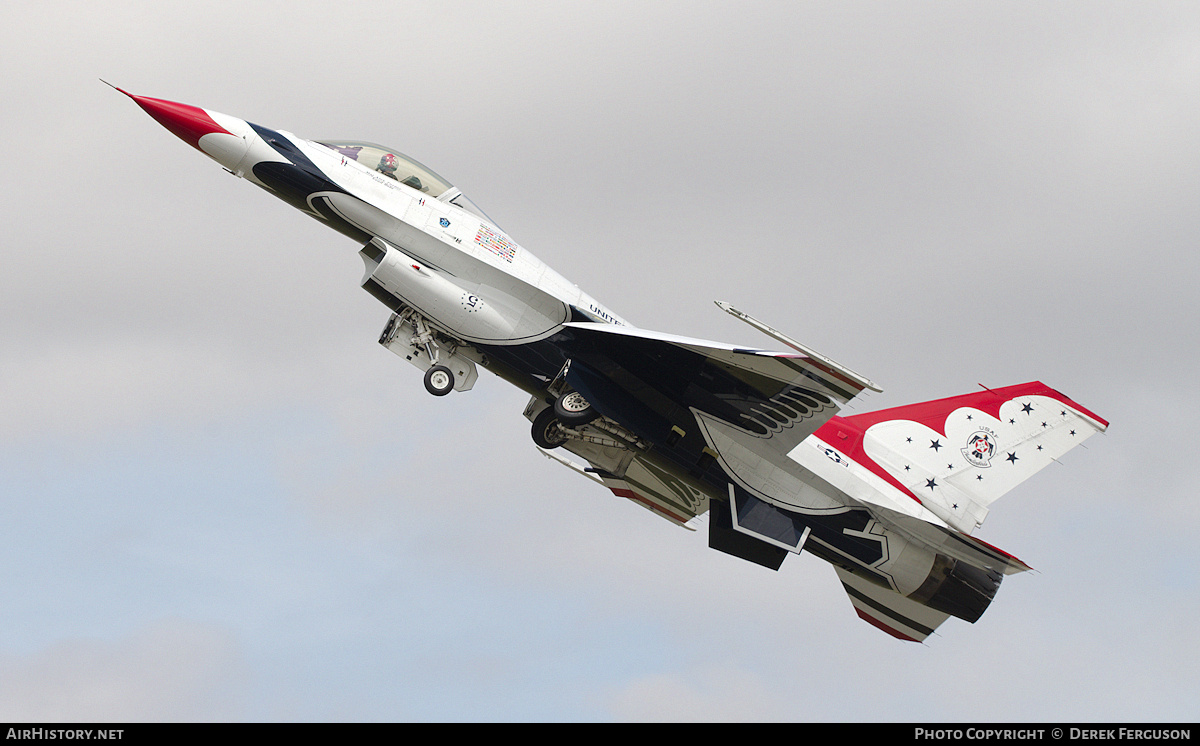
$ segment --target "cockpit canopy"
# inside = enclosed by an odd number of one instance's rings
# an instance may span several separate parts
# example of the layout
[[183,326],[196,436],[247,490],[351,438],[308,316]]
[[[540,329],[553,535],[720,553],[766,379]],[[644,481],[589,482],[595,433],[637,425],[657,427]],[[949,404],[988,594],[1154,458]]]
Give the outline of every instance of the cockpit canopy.
[[494,224],[488,216],[445,179],[423,165],[396,150],[370,142],[356,141],[326,140],[319,143],[364,166],[434,198],[469,211]]

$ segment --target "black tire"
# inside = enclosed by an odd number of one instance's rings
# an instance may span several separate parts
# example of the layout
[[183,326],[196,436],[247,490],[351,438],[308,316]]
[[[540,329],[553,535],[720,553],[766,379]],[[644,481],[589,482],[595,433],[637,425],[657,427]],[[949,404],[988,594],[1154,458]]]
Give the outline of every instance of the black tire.
[[599,412],[585,399],[578,392],[570,391],[555,400],[553,408],[558,420],[568,427],[573,427],[589,423],[599,417]]
[[537,446],[546,450],[552,450],[562,445],[567,439],[559,430],[559,421],[553,408],[546,408],[535,418],[531,431],[532,438]]
[[452,391],[455,383],[455,379],[452,371],[444,366],[436,365],[428,369],[424,377],[424,383],[425,387],[430,394],[437,396],[444,396]]

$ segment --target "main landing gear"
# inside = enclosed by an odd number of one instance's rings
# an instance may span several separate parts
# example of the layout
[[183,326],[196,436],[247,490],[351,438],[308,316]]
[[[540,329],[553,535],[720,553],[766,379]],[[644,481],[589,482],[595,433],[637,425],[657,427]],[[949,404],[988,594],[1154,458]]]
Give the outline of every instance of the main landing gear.
[[645,445],[633,434],[615,422],[602,417],[600,413],[583,395],[569,387],[565,379],[570,366],[569,360],[546,389],[546,396],[536,396],[531,399],[525,413],[532,422],[531,435],[536,445],[545,450],[552,450],[572,441],[621,450],[644,449]]
[[[544,399],[534,396],[526,410],[526,416],[532,419],[531,436],[536,445],[545,450],[552,450],[571,442],[575,444],[567,450],[577,451],[586,444],[603,449],[615,449],[619,451],[644,451],[648,446],[641,439],[614,421],[604,418],[575,391],[567,391],[548,405]],[[568,420],[562,419],[565,413]]]
[[599,417],[599,412],[581,395],[574,391],[569,391],[556,399],[553,405],[553,413],[561,423],[569,427],[587,424]]
[[545,450],[552,450],[561,446],[570,438],[557,418],[554,407],[547,407],[540,412],[534,420],[532,427],[531,434],[533,440],[537,446]]

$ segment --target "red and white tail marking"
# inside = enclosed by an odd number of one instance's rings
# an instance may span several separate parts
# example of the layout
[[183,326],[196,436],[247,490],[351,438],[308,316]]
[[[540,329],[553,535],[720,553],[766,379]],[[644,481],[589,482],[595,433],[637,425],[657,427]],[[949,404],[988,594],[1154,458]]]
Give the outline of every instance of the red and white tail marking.
[[1108,422],[1038,381],[845,418],[863,430],[862,449],[865,455],[956,529],[969,532],[982,523],[992,502],[1094,434],[1106,430]]

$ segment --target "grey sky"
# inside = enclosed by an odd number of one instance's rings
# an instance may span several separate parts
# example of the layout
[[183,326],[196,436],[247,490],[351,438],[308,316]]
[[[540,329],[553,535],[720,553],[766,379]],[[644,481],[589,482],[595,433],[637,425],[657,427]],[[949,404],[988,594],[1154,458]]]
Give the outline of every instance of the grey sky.
[[[130,3],[17,3],[0,33],[5,237],[0,253],[0,597],[0,719],[25,720],[1189,720],[1200,715],[1192,627],[1200,608],[1190,529],[1200,518],[1187,444],[1196,412],[1200,166],[1200,12],[1192,3],[217,3]],[[951,620],[925,645],[903,645],[859,621],[827,564],[792,556],[777,574],[708,550],[704,535],[676,529],[538,455],[529,438],[522,394],[486,374],[470,394],[430,398],[414,370],[374,343],[388,312],[360,289],[356,246],[190,150],[99,77],[136,93],[195,104],[303,136],[370,139],[395,146],[450,178],[524,246],[638,326],[728,342],[769,343],[711,305],[725,299],[880,383],[886,391],[854,405],[860,411],[1039,379],[1111,420],[1112,428],[997,503],[978,535],[1039,569],[1009,579],[977,625]]]

